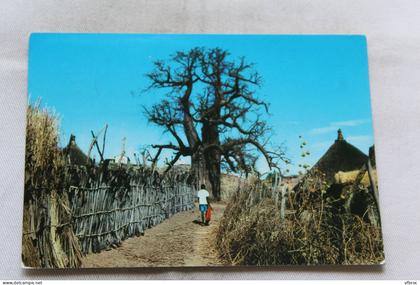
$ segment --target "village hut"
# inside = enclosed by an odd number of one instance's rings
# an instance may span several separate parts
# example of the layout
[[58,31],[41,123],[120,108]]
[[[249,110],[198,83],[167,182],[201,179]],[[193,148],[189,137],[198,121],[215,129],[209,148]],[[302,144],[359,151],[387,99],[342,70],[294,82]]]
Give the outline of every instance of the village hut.
[[357,148],[345,140],[341,129],[338,129],[337,134],[338,132],[337,138],[327,151],[319,160],[314,166],[313,168],[322,173],[325,174],[325,179],[331,184],[334,180],[334,176],[338,171],[346,172],[351,171],[358,170],[368,161],[368,156],[361,151]]
[[[317,204],[320,200],[329,201],[332,210],[335,214],[347,212],[362,216],[367,219],[374,220],[378,220],[377,190],[376,185],[377,183],[374,150],[373,145],[369,150],[369,157],[345,140],[341,130],[339,128],[337,138],[327,151],[299,182],[293,189],[292,193],[295,193],[293,207],[305,212],[305,208],[309,205]],[[369,207],[374,207],[375,212],[374,217],[370,214],[366,216]]]
[[[341,129],[338,129],[337,134],[337,138],[322,157],[314,165],[300,180],[293,188],[293,192],[299,193],[305,190],[309,190],[309,192],[317,192],[338,184],[348,184],[353,183],[359,173],[361,168],[365,167],[370,158],[360,150],[345,140]],[[345,183],[342,182],[346,179]]]
[[320,192],[316,190],[321,190],[334,184],[343,184],[340,182],[337,183],[337,175],[340,174],[340,180],[343,173],[345,173],[348,177],[350,172],[354,176],[351,180],[352,183],[359,172],[359,171],[368,161],[368,156],[351,144],[345,140],[341,129],[338,129],[337,134],[337,138],[327,151],[315,164],[300,180],[293,188],[294,192],[298,193],[308,189],[311,192]]
[[92,161],[79,147],[76,143],[76,139],[75,135],[71,134],[70,139],[67,146],[63,149],[63,152],[66,158],[67,162],[71,165],[87,165],[88,163],[92,163]]

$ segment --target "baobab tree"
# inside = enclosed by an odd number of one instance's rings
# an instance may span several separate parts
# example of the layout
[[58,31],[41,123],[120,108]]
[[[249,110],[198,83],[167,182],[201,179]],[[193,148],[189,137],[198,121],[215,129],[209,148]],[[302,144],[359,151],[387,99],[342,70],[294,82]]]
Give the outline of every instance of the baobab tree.
[[147,74],[150,84],[146,89],[147,94],[154,89],[163,89],[168,91],[163,99],[158,103],[149,107],[145,107],[145,113],[149,121],[158,126],[171,135],[172,140],[166,143],[151,145],[156,151],[153,159],[155,163],[163,151],[173,151],[173,158],[167,162],[167,172],[182,156],[191,158],[191,169],[199,184],[204,183],[211,191],[212,195],[216,200],[220,200],[220,179],[222,167],[234,172],[242,171],[248,173],[254,169],[257,158],[261,153],[270,168],[277,166],[278,159],[282,159],[283,152],[270,147],[269,138],[271,130],[266,123],[264,117],[268,112],[268,104],[256,96],[256,91],[261,83],[261,77],[254,69],[254,65],[247,62],[244,57],[233,60],[228,51],[217,48],[210,49],[202,48],[194,48],[186,52],[177,52],[165,61],[159,60],[154,63],[154,70]]

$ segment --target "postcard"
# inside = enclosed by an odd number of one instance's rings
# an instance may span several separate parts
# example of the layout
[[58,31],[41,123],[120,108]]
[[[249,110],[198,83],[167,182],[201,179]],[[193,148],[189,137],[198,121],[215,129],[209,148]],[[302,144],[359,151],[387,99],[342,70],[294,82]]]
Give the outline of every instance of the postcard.
[[22,263],[25,268],[70,268],[255,266],[306,265],[374,265],[384,263],[384,255],[370,98],[366,37],[354,35],[181,35],[153,34],[67,34],[38,33],[30,35],[22,245]]

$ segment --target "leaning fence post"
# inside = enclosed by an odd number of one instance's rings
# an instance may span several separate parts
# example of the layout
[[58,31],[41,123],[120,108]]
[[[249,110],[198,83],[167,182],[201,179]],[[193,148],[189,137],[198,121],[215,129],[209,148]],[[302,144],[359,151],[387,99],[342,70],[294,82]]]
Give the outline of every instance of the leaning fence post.
[[377,217],[375,217],[377,221],[375,222],[376,226],[380,225],[380,219],[379,200],[379,196],[377,186],[373,176],[373,170],[371,164],[370,159],[369,157],[367,164],[367,168],[368,176],[370,181],[371,187],[373,191],[374,200],[377,211]]
[[285,217],[286,195],[287,186],[286,185],[282,185],[284,186],[281,186],[281,202],[280,217],[282,222],[284,221]]
[[[368,159],[367,166],[368,173],[371,186],[373,190],[375,201],[378,206],[379,202],[378,204],[379,199],[378,190],[376,184],[376,183],[373,177],[373,170],[371,164],[370,159]],[[379,207],[378,208],[379,210]]]

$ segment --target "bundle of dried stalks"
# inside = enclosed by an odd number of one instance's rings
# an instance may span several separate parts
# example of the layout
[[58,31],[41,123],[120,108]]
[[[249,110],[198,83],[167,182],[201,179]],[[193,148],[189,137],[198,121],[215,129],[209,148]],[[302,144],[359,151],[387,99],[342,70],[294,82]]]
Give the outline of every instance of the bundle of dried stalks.
[[58,131],[58,121],[57,117],[46,109],[40,109],[40,102],[32,106],[28,105],[27,112],[26,141],[25,166],[25,191],[38,190],[48,191],[48,189],[57,189],[60,185],[60,177],[62,177],[62,169],[64,165],[64,161],[58,146],[59,142]]
[[34,106],[28,106],[27,115],[26,150],[24,204],[22,250],[22,261],[25,266],[32,267],[76,267],[80,265],[81,255],[77,239],[74,235],[69,222],[70,218],[68,197],[62,190],[64,160],[58,145],[59,141],[58,134],[58,122],[57,117],[46,109],[41,109],[39,103]]

